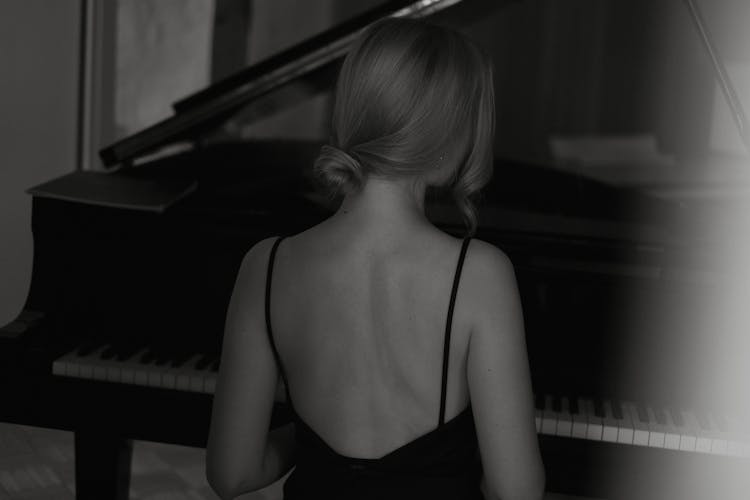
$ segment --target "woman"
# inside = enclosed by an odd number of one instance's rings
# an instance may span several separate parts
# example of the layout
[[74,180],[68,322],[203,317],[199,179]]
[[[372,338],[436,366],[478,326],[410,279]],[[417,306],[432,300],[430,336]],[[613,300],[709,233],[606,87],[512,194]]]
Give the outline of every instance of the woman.
[[[545,478],[538,450],[521,308],[511,262],[501,251],[484,241],[453,238],[432,225],[424,215],[424,193],[428,186],[450,188],[472,234],[477,221],[469,198],[491,177],[494,109],[491,67],[486,57],[459,33],[418,21],[391,19],[376,23],[358,38],[342,66],[335,94],[332,144],[323,148],[314,168],[343,199],[337,213],[317,226],[292,237],[263,239],[243,259],[229,308],[207,452],[207,477],[222,499],[264,487],[296,467],[284,485],[285,498],[389,498],[472,499],[541,498]],[[284,394],[294,413],[294,423],[268,433],[276,393]]]

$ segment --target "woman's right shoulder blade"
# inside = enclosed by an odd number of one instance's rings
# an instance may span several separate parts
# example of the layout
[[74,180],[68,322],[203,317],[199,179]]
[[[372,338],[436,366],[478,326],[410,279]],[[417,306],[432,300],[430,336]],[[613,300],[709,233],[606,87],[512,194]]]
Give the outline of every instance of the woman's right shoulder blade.
[[521,304],[512,263],[505,253],[488,243],[473,239],[465,265],[466,281],[465,295],[470,319],[470,333],[467,366],[467,377],[486,483],[490,491],[499,498],[541,498],[544,484],[544,473],[539,452],[534,419],[533,399]]

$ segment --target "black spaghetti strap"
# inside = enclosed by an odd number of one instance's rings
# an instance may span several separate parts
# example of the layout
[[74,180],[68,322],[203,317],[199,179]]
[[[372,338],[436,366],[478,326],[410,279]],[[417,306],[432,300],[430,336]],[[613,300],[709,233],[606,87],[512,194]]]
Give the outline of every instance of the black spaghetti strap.
[[285,385],[286,395],[288,404],[291,406],[291,400],[289,390],[289,386],[285,371],[273,337],[271,322],[270,305],[272,278],[275,256],[277,250],[280,243],[285,237],[278,237],[272,247],[269,258],[266,278],[265,299],[265,315],[267,335],[280,373]]
[[454,277],[446,322],[443,358],[440,410],[438,427],[442,426],[445,421],[445,411],[449,357],[451,330],[454,307],[463,264],[468,247],[471,238],[466,237],[463,241]]

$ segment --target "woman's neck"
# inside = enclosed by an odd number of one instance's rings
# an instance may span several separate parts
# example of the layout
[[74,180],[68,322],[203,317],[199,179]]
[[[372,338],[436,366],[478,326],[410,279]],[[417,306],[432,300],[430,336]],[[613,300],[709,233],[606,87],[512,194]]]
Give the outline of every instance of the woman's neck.
[[371,228],[376,232],[381,229],[390,234],[412,230],[417,227],[422,227],[429,223],[424,212],[425,187],[423,183],[414,183],[403,180],[388,180],[380,178],[369,178],[359,192],[346,196],[335,216],[342,222],[346,221],[355,224],[359,227]]

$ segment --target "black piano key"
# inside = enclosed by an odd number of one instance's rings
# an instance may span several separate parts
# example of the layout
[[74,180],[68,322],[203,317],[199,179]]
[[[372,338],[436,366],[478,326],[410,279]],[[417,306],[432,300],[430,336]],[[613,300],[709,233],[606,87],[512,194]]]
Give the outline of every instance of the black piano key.
[[178,367],[184,365],[195,353],[186,350],[182,352],[175,355],[170,363],[172,367]]
[[204,354],[199,360],[196,364],[196,369],[201,370],[205,369],[206,368],[211,364],[212,360],[212,356],[209,354]]
[[104,360],[109,360],[115,358],[115,357],[117,353],[117,349],[114,345],[110,345],[101,353],[100,358]]
[[641,404],[637,403],[636,404],[636,408],[638,416],[639,421],[642,423],[649,423],[649,416],[646,407]]
[[156,357],[154,361],[156,366],[160,366],[160,367],[164,366],[171,361],[172,357],[171,351],[163,348],[155,349],[156,353]]
[[155,361],[154,359],[154,364],[157,366],[166,366],[169,361],[169,355],[165,354],[160,354],[162,355],[157,355]]
[[666,417],[663,410],[659,408],[653,408],[653,412],[654,412],[657,423],[661,425],[666,425],[667,423]]
[[140,357],[142,358],[138,361],[142,364],[147,364],[151,363],[156,360],[157,355],[155,351],[151,348],[150,348]]
[[558,412],[558,413],[562,411],[562,404],[561,397],[557,395],[554,395],[552,399],[552,407],[553,411]]
[[605,417],[605,413],[603,405],[603,401],[600,399],[596,398],[595,400],[594,398],[594,413],[596,417],[603,418]]
[[668,409],[668,410],[674,424],[679,427],[683,427],[684,425],[684,420],[683,418],[680,410],[673,408]]
[[116,359],[118,361],[124,361],[130,358],[146,346],[142,343],[133,343],[121,347],[117,352]]
[[96,340],[87,340],[76,350],[76,354],[80,357],[86,356],[92,353],[104,345],[104,341],[98,339]]
[[702,430],[707,431],[711,429],[711,424],[710,426],[708,415],[703,411],[699,409],[694,411],[698,423]]
[[623,411],[622,407],[619,401],[615,400],[611,400],[610,402],[612,410],[613,415],[615,419],[621,420],[624,418]]
[[569,409],[570,413],[575,415],[579,414],[579,410],[578,399],[576,396],[570,396],[568,397],[569,405]]
[[726,432],[728,431],[728,427],[727,423],[725,419],[722,415],[718,414],[713,414],[714,418],[718,427],[721,432]]
[[540,393],[535,395],[535,408],[538,410],[544,410],[545,408],[545,395]]

